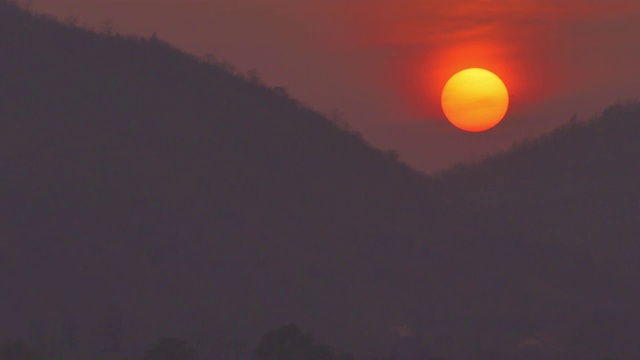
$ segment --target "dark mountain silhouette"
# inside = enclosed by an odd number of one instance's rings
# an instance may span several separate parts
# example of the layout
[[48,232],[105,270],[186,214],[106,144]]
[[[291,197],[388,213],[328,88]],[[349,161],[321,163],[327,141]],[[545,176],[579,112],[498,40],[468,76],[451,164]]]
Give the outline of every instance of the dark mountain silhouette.
[[115,358],[137,356],[159,337],[179,336],[210,358],[245,358],[266,331],[294,322],[337,349],[364,358],[393,355],[399,358],[472,358],[580,356],[584,358],[640,354],[635,338],[639,322],[636,252],[638,200],[639,105],[614,106],[592,123],[572,123],[546,136],[479,163],[461,166],[429,177],[411,170],[389,154],[370,147],[358,134],[288,97],[283,89],[264,86],[253,76],[243,76],[224,64],[208,62],[182,52],[157,39],[94,32],[25,11],[10,2],[0,2],[0,335],[22,338],[50,358],[96,357]]
[[[573,350],[635,354],[638,350],[629,336],[637,332],[638,310],[632,300],[640,295],[638,284],[640,268],[636,260],[640,250],[637,240],[640,231],[637,224],[640,213],[640,168],[640,140],[635,136],[640,128],[640,102],[629,102],[608,107],[599,117],[581,122],[574,119],[547,135],[515,145],[512,149],[474,164],[461,165],[436,176],[440,193],[451,202],[476,214],[483,236],[493,242],[505,241],[522,250],[530,249],[530,254],[518,260],[512,269],[525,269],[519,280],[531,286],[528,291],[543,290],[549,295],[565,297],[564,307],[555,304],[558,327],[576,326],[570,338],[573,343]],[[588,303],[579,304],[572,297],[588,299]],[[546,317],[542,312],[537,322]],[[557,249],[549,253],[549,247]]]

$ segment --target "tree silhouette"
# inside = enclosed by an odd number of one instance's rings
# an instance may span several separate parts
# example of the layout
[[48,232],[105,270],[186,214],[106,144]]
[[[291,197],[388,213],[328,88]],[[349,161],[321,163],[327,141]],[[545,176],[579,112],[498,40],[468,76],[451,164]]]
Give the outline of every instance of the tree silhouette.
[[155,344],[154,343],[144,356],[144,360],[194,360],[198,358],[197,353],[195,350],[188,346],[186,341],[177,338],[169,337],[160,338]]
[[255,360],[353,360],[352,354],[343,353],[336,355],[331,347],[323,344],[319,344],[315,343],[315,339],[309,334],[303,334],[299,328],[294,324],[290,324],[271,331],[264,335],[261,341],[254,352]]

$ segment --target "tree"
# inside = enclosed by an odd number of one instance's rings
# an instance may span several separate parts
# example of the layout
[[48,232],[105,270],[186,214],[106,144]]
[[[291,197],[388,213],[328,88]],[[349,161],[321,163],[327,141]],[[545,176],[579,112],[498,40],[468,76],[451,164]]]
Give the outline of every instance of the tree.
[[260,84],[261,82],[258,72],[256,69],[249,69],[246,76],[249,81],[255,84]]
[[160,339],[154,344],[150,348],[145,355],[144,360],[196,360],[198,357],[196,351],[187,345],[187,342],[183,340],[171,337],[165,337]]
[[70,15],[72,16],[69,16],[64,19],[64,23],[70,28],[77,28],[78,26],[79,20],[77,16],[76,16]]
[[203,61],[208,64],[214,64],[216,61],[215,57],[210,53],[206,53],[203,57]]
[[386,152],[387,157],[390,159],[394,161],[398,161],[400,156],[397,150],[393,149],[388,149]]
[[327,117],[331,123],[332,123],[337,127],[343,130],[349,130],[350,128],[349,124],[348,123],[344,118],[344,113],[336,109],[332,109],[327,116]]
[[0,360],[40,360],[41,358],[39,354],[22,341],[18,340],[5,340],[0,346]]
[[101,22],[102,28],[103,33],[107,35],[108,36],[112,36],[114,33],[114,27],[113,22],[110,18],[106,18]]
[[271,331],[264,335],[260,343],[254,351],[254,356],[255,360],[353,360],[352,354],[343,353],[336,355],[331,347],[323,344],[316,344],[314,338],[309,334],[303,334],[295,324],[290,324]]

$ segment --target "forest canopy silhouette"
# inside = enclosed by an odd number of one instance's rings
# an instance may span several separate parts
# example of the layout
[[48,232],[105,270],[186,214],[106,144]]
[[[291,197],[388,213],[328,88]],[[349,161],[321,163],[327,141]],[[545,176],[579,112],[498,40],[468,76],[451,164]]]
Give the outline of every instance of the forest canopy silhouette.
[[640,329],[638,247],[640,124],[640,103],[615,104],[590,121],[571,121],[545,136],[515,145],[512,149],[472,164],[462,164],[442,173],[424,175],[399,162],[395,152],[375,149],[336,116],[326,116],[288,96],[286,90],[263,85],[255,74],[241,74],[229,65],[181,52],[157,36],[141,37],[119,34],[116,29],[98,32],[39,15],[5,0],[0,1],[0,275],[0,337],[20,340],[44,358],[142,358],[154,340],[191,356],[191,349],[214,359],[252,358],[252,350],[270,330],[293,322],[356,359],[394,357],[398,359],[442,358],[592,358],[640,356],[635,335]]

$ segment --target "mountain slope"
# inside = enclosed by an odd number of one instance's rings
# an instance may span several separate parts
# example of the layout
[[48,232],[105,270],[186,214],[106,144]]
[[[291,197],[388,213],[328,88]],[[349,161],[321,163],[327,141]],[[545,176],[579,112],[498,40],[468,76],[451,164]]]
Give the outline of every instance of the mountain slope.
[[[559,150],[560,143],[570,150],[591,130],[560,130],[565,140],[540,140],[526,160],[516,151],[436,177],[423,177],[279,90],[231,71],[224,64],[208,64],[157,40],[95,33],[20,10],[9,2],[0,2],[0,254],[0,294],[0,335],[23,336],[54,357],[135,357],[155,337],[171,335],[186,337],[212,358],[248,357],[260,334],[293,321],[338,349],[366,357],[389,354],[404,358],[445,355],[449,358],[473,358],[494,350],[511,356],[521,350],[518,344],[534,335],[551,339],[544,352],[607,355],[618,348],[633,354],[637,291],[636,282],[611,259],[594,259],[594,249],[551,234],[583,229],[565,210],[550,211],[540,199],[554,198],[553,208],[580,207],[580,196],[562,197],[550,178],[569,183],[580,178],[584,194],[600,189],[605,209],[615,209],[613,191],[599,186],[599,174],[607,162],[584,161],[585,173],[560,170],[538,179],[526,174],[540,174],[557,153],[579,161],[580,152]],[[603,241],[614,228],[606,219],[594,239]],[[611,118],[638,117],[629,108]],[[616,134],[604,134],[602,144],[619,141]]]
[[[640,203],[640,143],[636,135],[640,129],[640,104],[635,102],[610,106],[600,117],[582,122],[573,121],[538,139],[516,145],[510,151],[488,158],[477,164],[462,166],[455,170],[442,174],[441,186],[453,189],[465,189],[469,191],[463,198],[450,192],[451,197],[456,196],[470,206],[493,208],[498,212],[504,212],[506,208],[515,209],[511,216],[516,229],[538,239],[571,247],[581,247],[605,257],[604,262],[618,266],[632,277],[639,273],[635,257],[640,250],[635,244],[639,234],[636,224]],[[609,245],[614,238],[617,244],[616,249]]]
[[[552,256],[538,257],[533,255],[522,264],[529,267],[528,275],[535,274],[537,279],[555,292],[584,297],[591,303],[588,311],[575,321],[580,324],[570,341],[581,341],[578,346],[597,353],[603,339],[607,341],[609,354],[633,353],[637,351],[628,335],[637,332],[638,310],[631,300],[640,297],[638,285],[640,269],[636,260],[640,250],[637,240],[640,235],[637,224],[640,217],[640,175],[638,166],[640,158],[640,141],[636,135],[640,124],[640,103],[630,102],[609,107],[599,117],[583,122],[572,121],[545,136],[516,145],[508,151],[488,158],[478,163],[462,165],[438,175],[436,187],[451,201],[477,214],[483,223],[482,228],[490,239],[502,238],[506,241],[541,249],[549,256],[546,247],[550,245],[556,248],[555,252],[572,254],[569,259]],[[588,268],[599,268],[599,272],[590,272]],[[600,356],[607,356],[601,348]]]
[[[2,309],[29,317],[25,320],[11,315],[15,326],[51,322],[72,315],[82,319],[84,327],[94,327],[99,318],[121,316],[132,332],[131,337],[189,333],[193,318],[202,317],[205,328],[214,316],[227,327],[238,327],[243,339],[290,321],[307,322],[321,334],[354,325],[343,326],[342,314],[352,311],[354,305],[342,299],[352,290],[359,296],[371,296],[380,282],[391,282],[384,273],[388,256],[400,257],[410,249],[395,250],[388,242],[415,244],[414,228],[425,229],[420,219],[439,208],[424,186],[427,180],[324,118],[281,93],[234,73],[217,64],[208,64],[182,53],[159,40],[100,35],[30,14],[3,2],[0,25],[0,87],[3,239],[4,289],[11,289]],[[321,318],[306,319],[312,312],[322,312]],[[42,296],[49,298],[46,304],[39,304]]]

